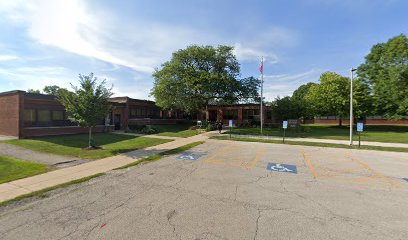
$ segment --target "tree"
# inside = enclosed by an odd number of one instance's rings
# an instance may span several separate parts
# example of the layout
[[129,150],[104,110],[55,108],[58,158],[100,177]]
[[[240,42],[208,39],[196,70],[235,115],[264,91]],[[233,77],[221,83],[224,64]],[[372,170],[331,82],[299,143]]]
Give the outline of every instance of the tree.
[[276,97],[274,101],[271,103],[272,111],[276,119],[280,120],[295,119],[299,118],[299,116],[297,106],[295,106],[293,101],[291,97],[287,96],[286,97],[280,98],[281,97]]
[[48,95],[51,95],[58,96],[58,94],[61,88],[59,86],[55,85],[50,85],[52,86],[46,86],[43,88],[43,92]]
[[407,98],[408,94],[408,38],[403,34],[390,39],[385,43],[380,43],[373,46],[370,52],[365,58],[365,63],[359,66],[357,73],[359,78],[366,83],[372,96],[374,112],[376,114],[383,115],[391,119],[399,119],[403,116],[408,116],[408,102]]
[[39,90],[29,89],[25,92],[29,93],[40,94],[41,94],[41,91]]
[[83,127],[89,128],[89,135],[88,148],[93,148],[92,139],[92,128],[96,126],[99,122],[109,114],[110,110],[110,105],[108,100],[112,95],[111,88],[109,89],[105,87],[105,79],[98,84],[98,79],[91,72],[88,76],[79,74],[79,80],[80,86],[78,87],[71,84],[74,91],[72,92],[66,90],[60,91],[58,97],[60,101],[65,107],[68,114],[68,118],[72,121],[77,123]]
[[161,69],[156,69],[153,75],[155,80],[151,95],[155,97],[157,105],[165,109],[179,109],[189,113],[195,113],[207,108],[210,103],[248,101],[258,99],[258,93],[259,81],[252,77],[242,79],[238,79],[240,72],[240,66],[233,52],[233,48],[229,46],[200,46],[194,45],[181,50],[174,52],[171,60],[162,64]]
[[339,117],[339,124],[341,127],[343,118],[348,115],[349,106],[350,83],[349,79],[338,74],[333,72],[324,72],[320,77],[320,84],[314,85],[311,86],[308,93],[306,97],[307,102],[308,102],[316,113],[322,115],[334,115]]
[[318,84],[314,83],[311,82],[306,84],[302,85],[292,94],[291,101],[294,108],[297,113],[297,117],[295,118],[300,118],[302,117],[306,119],[313,119],[314,115],[314,114],[313,110],[307,102],[306,97],[311,87],[316,85]]

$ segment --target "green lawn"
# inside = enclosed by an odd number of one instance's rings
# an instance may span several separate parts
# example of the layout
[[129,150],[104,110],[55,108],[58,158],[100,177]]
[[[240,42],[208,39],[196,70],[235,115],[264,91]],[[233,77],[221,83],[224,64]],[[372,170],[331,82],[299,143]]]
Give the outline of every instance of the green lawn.
[[183,124],[177,124],[173,125],[157,125],[151,126],[154,128],[158,130],[160,132],[156,135],[163,136],[178,137],[182,137],[184,138],[193,136],[199,134],[199,131],[195,130],[189,130],[189,127],[191,127],[191,125]]
[[226,136],[215,136],[210,139],[225,140],[235,141],[252,142],[258,142],[276,144],[296,145],[309,146],[322,147],[339,148],[369,150],[385,151],[402,152],[408,152],[408,148],[389,147],[369,146],[362,145],[360,148],[357,146],[353,145],[353,146],[342,144],[320,143],[314,142],[292,141],[286,141],[283,144],[281,140],[258,139],[254,138],[230,138]]
[[60,155],[70,156],[87,159],[98,159],[112,156],[121,153],[165,143],[171,141],[167,139],[148,138],[108,133],[98,133],[93,135],[93,138],[96,145],[102,147],[102,149],[94,150],[85,150],[82,148],[87,147],[88,141],[88,135],[86,134],[61,136],[43,137],[30,139],[12,140],[4,141],[7,143],[30,149],[41,152],[50,153]]
[[[364,131],[361,136],[362,141],[387,142],[396,143],[408,143],[408,126],[392,126],[370,125],[366,125]],[[349,127],[345,126],[341,127],[333,125],[311,125],[304,125],[306,132],[296,132],[289,130],[286,131],[286,136],[289,137],[312,138],[326,139],[345,140],[349,140]],[[241,128],[239,129],[233,129],[232,133],[236,134],[249,135],[260,135],[260,128]],[[264,135],[271,136],[283,136],[283,130],[276,128],[269,128],[271,127],[263,129]],[[354,140],[358,140],[358,136],[356,133],[354,136]]]
[[3,183],[31,176],[47,172],[48,169],[46,165],[38,163],[24,161],[8,157],[0,156],[0,184]]

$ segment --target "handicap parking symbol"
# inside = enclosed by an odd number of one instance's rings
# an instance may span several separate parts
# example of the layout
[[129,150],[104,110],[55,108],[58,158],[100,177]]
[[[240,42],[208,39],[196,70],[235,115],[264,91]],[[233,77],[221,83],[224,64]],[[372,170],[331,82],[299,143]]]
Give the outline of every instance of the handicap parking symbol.
[[269,170],[279,172],[284,172],[297,174],[297,167],[295,165],[291,165],[275,163],[268,163],[267,168]]
[[200,156],[201,155],[193,154],[183,154],[178,157],[177,158],[177,159],[186,160],[197,160]]

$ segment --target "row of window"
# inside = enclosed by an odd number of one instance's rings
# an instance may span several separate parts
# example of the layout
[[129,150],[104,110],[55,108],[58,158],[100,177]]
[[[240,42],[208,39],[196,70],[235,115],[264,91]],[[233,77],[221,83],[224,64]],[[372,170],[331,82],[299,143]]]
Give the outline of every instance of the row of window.
[[27,123],[34,122],[44,122],[57,121],[61,121],[66,120],[65,116],[64,115],[64,111],[60,110],[43,110],[29,109],[25,109],[24,112],[24,122],[29,122]]
[[[260,118],[260,110],[258,109],[244,109],[243,112],[243,120],[259,120]],[[223,113],[223,119],[230,119],[237,120],[238,118],[238,110],[224,110]],[[267,111],[266,113],[266,117],[268,120],[272,119],[272,113],[271,111]]]
[[129,115],[130,118],[150,117],[159,117],[160,115],[160,111],[159,109],[149,108],[130,108]]

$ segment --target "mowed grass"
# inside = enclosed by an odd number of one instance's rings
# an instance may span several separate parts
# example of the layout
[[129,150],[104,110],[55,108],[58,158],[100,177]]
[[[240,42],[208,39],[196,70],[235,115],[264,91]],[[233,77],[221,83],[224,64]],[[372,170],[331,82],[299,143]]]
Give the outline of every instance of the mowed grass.
[[189,127],[191,127],[191,125],[185,124],[176,124],[174,125],[157,125],[151,126],[154,128],[158,130],[160,132],[156,135],[162,136],[179,137],[180,137],[184,138],[193,136],[199,134],[199,131],[197,130],[189,130]]
[[[364,141],[380,142],[399,143],[408,143],[408,126],[393,126],[371,125],[364,126],[364,131],[361,135],[361,140]],[[307,132],[296,132],[289,129],[286,132],[286,137],[312,138],[342,140],[349,140],[349,126],[343,126],[341,127],[333,125],[311,125],[302,125],[306,128]],[[233,134],[250,135],[260,135],[260,128],[239,128],[231,130]],[[267,136],[283,136],[283,129],[279,128],[272,128],[268,127],[263,129],[263,134]],[[358,136],[354,129],[354,140],[358,140]]]
[[280,140],[259,139],[251,138],[232,138],[221,136],[213,136],[215,137],[211,137],[211,139],[222,140],[234,141],[251,142],[256,142],[276,144],[294,145],[309,146],[319,147],[340,148],[350,149],[363,150],[374,150],[381,151],[404,152],[408,152],[408,148],[388,147],[371,146],[367,146],[363,145],[359,147],[355,145],[352,146],[343,144],[320,143],[316,142],[291,141],[285,141],[285,143],[284,143]]
[[0,184],[35,175],[47,172],[48,169],[46,165],[38,163],[24,161],[13,158],[8,157],[0,156]]
[[113,156],[121,153],[144,148],[157,145],[168,142],[173,140],[165,139],[149,138],[139,137],[109,133],[98,133],[93,135],[93,139],[96,145],[102,147],[102,149],[94,150],[84,150],[83,148],[87,147],[88,143],[88,134],[70,135],[62,136],[42,137],[30,139],[12,140],[4,141],[7,143],[30,149],[36,151],[60,155],[76,157],[86,159],[98,159]]

